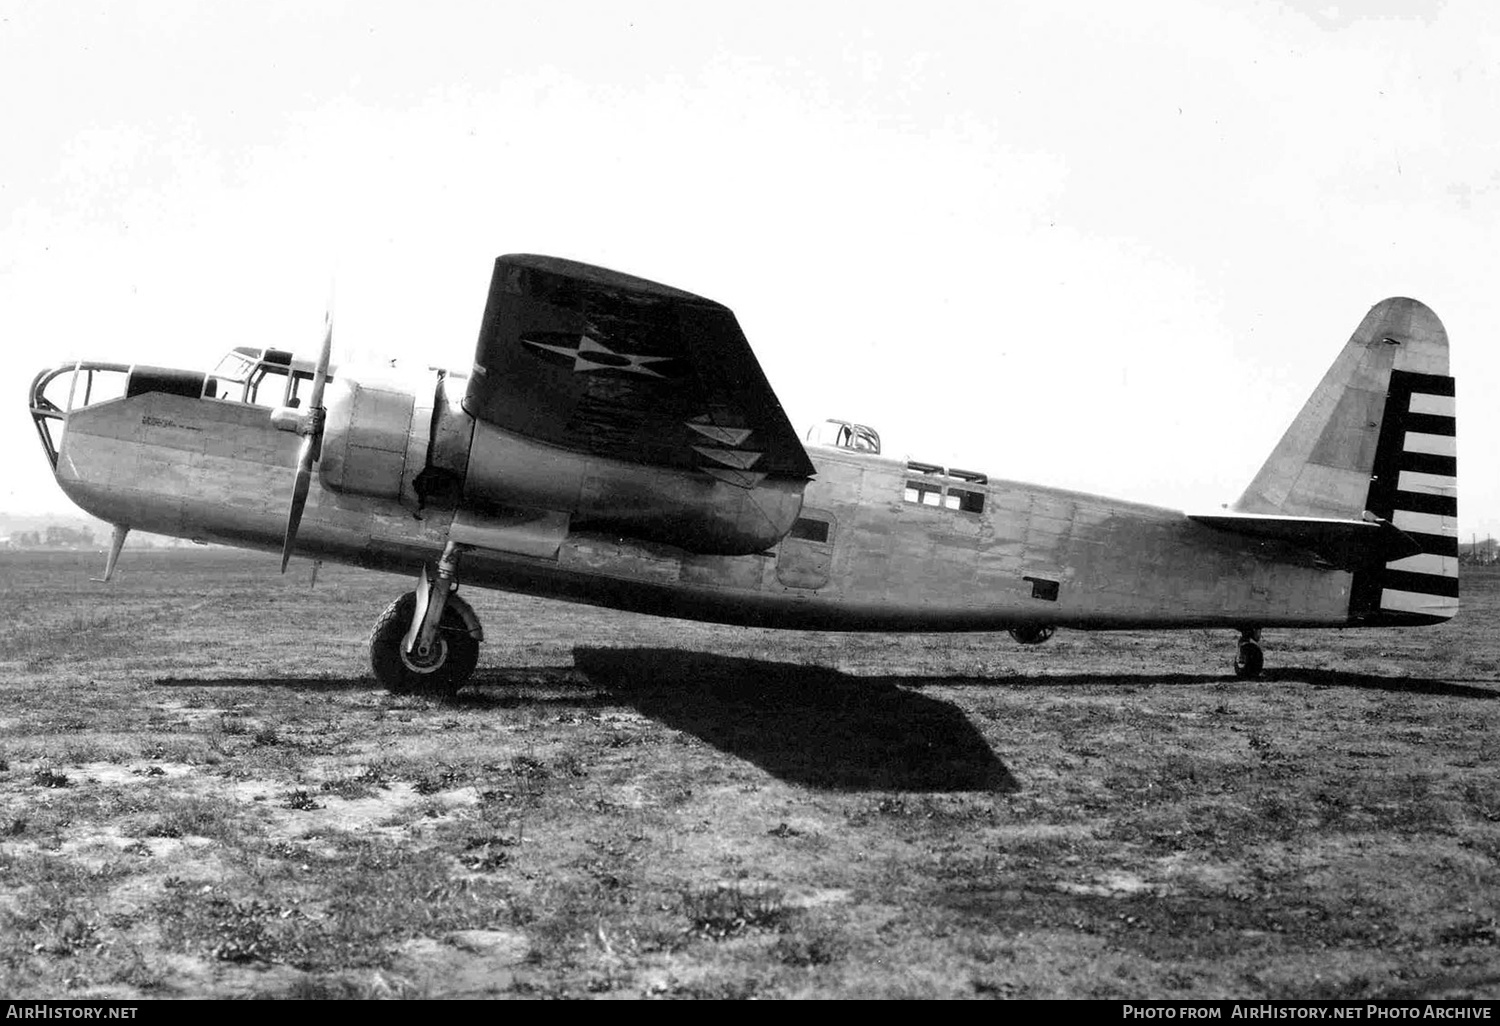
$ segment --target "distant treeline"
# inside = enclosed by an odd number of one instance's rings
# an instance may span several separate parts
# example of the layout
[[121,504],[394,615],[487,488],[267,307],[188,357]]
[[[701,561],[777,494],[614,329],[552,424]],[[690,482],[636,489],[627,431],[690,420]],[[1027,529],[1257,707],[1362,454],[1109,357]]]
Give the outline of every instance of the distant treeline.
[[49,525],[44,530],[20,531],[10,537],[12,547],[23,548],[54,547],[90,547],[94,545],[94,532],[87,528],[71,528],[63,526]]
[[1474,540],[1460,545],[1459,550],[1460,561],[1468,563],[1489,564],[1500,562],[1500,545],[1492,536],[1481,540]]

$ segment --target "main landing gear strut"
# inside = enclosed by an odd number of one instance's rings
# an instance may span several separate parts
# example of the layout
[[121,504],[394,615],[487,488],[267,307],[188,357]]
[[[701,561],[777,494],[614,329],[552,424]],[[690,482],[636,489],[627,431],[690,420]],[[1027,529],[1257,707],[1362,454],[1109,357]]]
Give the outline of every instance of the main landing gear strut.
[[438,563],[434,580],[424,565],[415,590],[396,599],[377,620],[370,638],[371,667],[377,680],[395,695],[417,693],[449,698],[468,679],[477,664],[483,631],[472,608],[457,593],[457,574],[460,546],[450,541]]
[[1262,631],[1258,628],[1246,628],[1241,630],[1234,667],[1235,676],[1244,679],[1255,679],[1260,673],[1263,666],[1263,651],[1260,643]]

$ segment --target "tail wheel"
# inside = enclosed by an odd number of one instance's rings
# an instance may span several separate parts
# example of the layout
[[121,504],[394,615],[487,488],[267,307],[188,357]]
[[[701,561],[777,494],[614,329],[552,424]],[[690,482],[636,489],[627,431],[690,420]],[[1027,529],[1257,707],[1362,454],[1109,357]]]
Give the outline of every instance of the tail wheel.
[[1238,646],[1234,667],[1236,677],[1244,679],[1253,679],[1258,677],[1263,667],[1263,652],[1261,646],[1253,641],[1241,641]]
[[1022,644],[1032,645],[1044,643],[1054,635],[1056,628],[1052,626],[1029,625],[1010,629],[1009,632],[1016,641]]
[[404,651],[402,641],[415,613],[416,597],[414,592],[408,592],[397,599],[383,612],[376,622],[370,638],[370,660],[374,675],[386,689],[395,694],[419,693],[440,696],[451,696],[470,676],[478,663],[479,641],[471,636],[461,614],[451,605],[444,609],[436,637],[427,658],[420,659]]

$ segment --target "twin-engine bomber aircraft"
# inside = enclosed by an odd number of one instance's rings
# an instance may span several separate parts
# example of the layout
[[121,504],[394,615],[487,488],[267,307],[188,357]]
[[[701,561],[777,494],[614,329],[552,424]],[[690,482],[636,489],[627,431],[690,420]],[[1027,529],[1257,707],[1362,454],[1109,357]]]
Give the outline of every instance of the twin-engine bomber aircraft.
[[374,675],[391,691],[452,693],[475,669],[483,632],[458,582],[667,616],[779,628],[862,631],[1009,631],[1020,643],[1044,642],[1058,626],[1086,629],[1227,627],[1239,631],[1236,674],[1252,678],[1262,669],[1261,628],[1418,625],[1444,622],[1458,612],[1454,385],[1444,328],[1428,307],[1407,298],[1386,299],[1369,312],[1244,494],[1229,508],[1205,516],[999,479],[981,473],[884,456],[875,430],[833,420],[798,440],[729,308],[696,295],[616,272],[547,256],[513,255],[497,259],[471,373],[432,371],[396,384],[330,371],[331,325],[315,364],[276,350],[234,349],[213,373],[81,361],[41,372],[30,387],[30,409],[60,487],[83,509],[116,525],[104,577],[109,579],[129,529],[282,552],[283,572],[292,553],[414,575],[417,585],[379,616],[369,644]]

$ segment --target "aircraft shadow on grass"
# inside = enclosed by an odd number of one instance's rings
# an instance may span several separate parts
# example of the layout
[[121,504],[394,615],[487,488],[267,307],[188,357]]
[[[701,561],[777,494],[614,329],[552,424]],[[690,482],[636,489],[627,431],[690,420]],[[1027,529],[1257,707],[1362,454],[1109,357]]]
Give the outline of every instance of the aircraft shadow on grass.
[[[1334,670],[1306,668],[1286,668],[1265,673],[1262,679],[1267,682],[1277,683],[1281,682],[1298,683],[1319,687],[1338,687],[1486,700],[1500,699],[1500,680],[1488,678],[1470,681],[1459,678],[1440,678],[1385,676]],[[1487,683],[1490,687],[1473,686]]]
[[[502,709],[533,705],[626,705],[673,729],[684,731],[727,753],[756,764],[780,779],[822,789],[951,792],[1015,792],[1020,785],[959,707],[899,685],[925,680],[902,677],[856,677],[825,667],[660,648],[611,648],[575,647],[573,667],[501,667],[481,669],[453,704],[466,709]],[[155,682],[160,686],[279,687],[315,691],[369,689],[369,679],[326,678],[274,679],[240,677],[212,679],[162,678]]]
[[900,678],[856,677],[825,667],[668,649],[575,647],[574,666],[588,680],[662,724],[691,734],[725,752],[754,763],[780,779],[830,790],[1017,791],[1020,786],[959,707],[896,685]]
[[938,683],[962,687],[1037,687],[1100,686],[1132,688],[1189,686],[1209,684],[1222,684],[1249,690],[1269,684],[1301,684],[1323,688],[1334,687],[1409,693],[1473,699],[1500,699],[1500,680],[1488,678],[1479,679],[1390,676],[1327,669],[1290,667],[1264,671],[1257,681],[1238,681],[1225,674],[1155,673],[1080,673],[974,677],[894,678],[914,687]]
[[[722,751],[758,765],[780,779],[824,790],[963,791],[1016,792],[1021,786],[958,706],[920,693],[921,686],[1074,686],[1161,687],[1226,682],[1223,675],[1167,674],[1075,674],[979,677],[854,676],[826,667],[664,648],[576,647],[573,667],[498,667],[482,669],[453,702],[462,708],[499,710],[529,705],[626,705],[671,728],[689,733]],[[1500,698],[1500,690],[1439,679],[1377,676],[1334,670],[1286,668],[1268,673],[1266,681],[1488,700]],[[368,678],[314,678],[274,679],[244,677],[212,679],[159,679],[164,686],[281,687],[320,691],[369,689]]]

